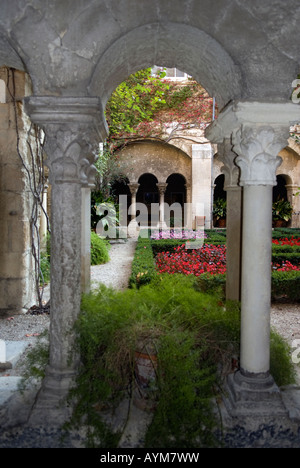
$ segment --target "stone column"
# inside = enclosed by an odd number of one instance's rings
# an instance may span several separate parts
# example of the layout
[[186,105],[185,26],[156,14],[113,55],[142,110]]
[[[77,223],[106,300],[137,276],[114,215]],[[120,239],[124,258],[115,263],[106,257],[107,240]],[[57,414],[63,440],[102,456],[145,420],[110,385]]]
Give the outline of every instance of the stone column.
[[32,415],[34,422],[40,418],[44,423],[46,418],[57,425],[58,420],[64,420],[66,415],[59,405],[62,398],[66,396],[78,368],[78,357],[74,351],[74,343],[75,335],[73,327],[80,311],[81,293],[81,270],[82,204],[82,185],[87,186],[95,171],[93,151],[105,133],[103,126],[103,117],[97,98],[77,98],[31,97],[25,100],[26,109],[32,121],[42,127],[46,135],[47,164],[49,168],[49,179],[51,186],[51,285],[50,356],[45,378]]
[[82,202],[81,203],[81,293],[90,293],[91,255],[91,191],[95,184],[96,169],[93,165],[95,158],[95,152],[90,154],[86,154],[85,158],[90,166],[88,171],[82,182],[81,197]]
[[82,186],[81,195],[82,193],[81,202],[81,218],[82,222],[81,245],[81,289],[82,293],[88,293],[90,290],[90,277],[91,255],[91,191],[90,187],[86,186]]
[[129,214],[131,215],[131,220],[128,227],[128,233],[130,237],[137,237],[139,232],[139,228],[138,224],[136,220],[136,196],[138,189],[140,185],[139,183],[129,183],[128,186],[130,190],[131,194],[131,201],[130,210]]
[[193,228],[192,221],[192,193],[191,184],[185,184],[186,192],[186,203],[184,206],[184,224],[186,229],[191,229]]
[[249,416],[272,419],[275,415],[286,414],[286,410],[283,406],[279,390],[270,374],[270,331],[272,216],[272,190],[276,180],[276,170],[281,161],[277,154],[286,146],[291,124],[300,120],[300,107],[289,103],[237,102],[230,103],[220,114],[216,122],[206,129],[205,136],[215,143],[222,143],[225,138],[232,138],[233,151],[238,155],[234,162],[240,169],[240,185],[243,189],[242,253],[241,292],[241,335],[240,370],[228,376],[227,398],[223,400],[231,415],[245,417]]
[[242,248],[242,280],[241,303],[241,350],[240,361],[241,373],[245,378],[253,377],[270,386],[272,382],[269,375],[270,365],[270,325],[271,279],[272,219],[272,190],[276,182],[276,170],[282,161],[278,154],[285,145],[288,137],[288,129],[269,125],[252,125],[243,127],[233,134],[234,151],[238,154],[236,162],[241,171],[240,185],[243,186],[243,225]]
[[293,212],[291,220],[291,227],[294,228],[299,228],[300,226],[300,194],[295,196],[300,190],[298,185],[290,184],[285,185],[287,192],[287,198],[288,200],[291,204],[293,208]]
[[193,219],[194,221],[196,216],[205,216],[205,228],[211,228],[211,224],[212,202],[211,197],[212,175],[212,150],[210,142],[205,144],[192,144],[192,193]]
[[238,185],[239,179],[239,169],[234,162],[237,155],[232,150],[232,145],[230,139],[225,139],[223,143],[218,145],[218,158],[225,164],[220,168],[225,177],[224,188],[227,194],[226,236],[227,240],[226,255],[226,299],[231,300],[240,300],[241,280],[240,282],[241,264],[241,224],[242,202],[242,188]]
[[48,185],[46,184],[45,183],[42,198],[42,206],[40,218],[40,226],[39,231],[41,243],[41,246],[44,250],[46,246],[46,240],[48,229],[48,225],[46,213],[47,213],[47,195]]
[[164,202],[165,204],[164,198],[165,192],[168,184],[166,183],[161,182],[156,184],[157,185],[160,197],[159,208],[159,223],[158,227],[161,229],[166,229],[167,227],[167,225],[164,218]]

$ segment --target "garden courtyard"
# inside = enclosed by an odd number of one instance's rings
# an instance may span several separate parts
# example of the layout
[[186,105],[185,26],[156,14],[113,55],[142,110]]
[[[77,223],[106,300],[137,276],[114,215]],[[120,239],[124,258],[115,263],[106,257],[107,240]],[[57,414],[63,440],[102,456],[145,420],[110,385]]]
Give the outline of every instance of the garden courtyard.
[[[97,259],[92,256],[91,293],[83,296],[78,326],[79,347],[83,364],[75,392],[78,401],[72,422],[76,428],[88,416],[92,429],[84,442],[91,446],[120,447],[204,447],[225,445],[232,446],[247,446],[247,438],[241,439],[236,431],[225,439],[218,433],[219,419],[212,410],[211,402],[221,397],[220,387],[225,377],[239,368],[240,329],[239,303],[225,300],[226,268],[226,229],[213,229],[205,231],[165,231],[141,232],[139,238],[117,239],[110,242],[100,240],[101,248],[107,252]],[[300,381],[300,368],[295,361],[299,354],[295,345],[300,339],[299,306],[300,250],[300,233],[294,229],[274,229],[272,236],[272,265],[271,352],[271,372],[278,386],[284,388],[296,388]],[[9,339],[26,340],[30,343],[19,364],[4,374],[14,376],[24,374],[24,356],[33,352],[35,365],[43,372],[43,358],[40,363],[34,350],[41,334],[50,325],[47,313],[35,315],[34,310],[25,315],[0,320],[1,334]],[[284,442],[270,433],[262,443],[260,435],[255,434],[259,443],[281,446]],[[117,408],[123,418],[127,413],[127,422],[107,416],[107,408]],[[44,301],[49,300],[49,284],[44,287]],[[107,430],[106,422],[114,423],[114,431]],[[97,249],[95,240],[91,250]],[[132,405],[127,407],[128,398]]]

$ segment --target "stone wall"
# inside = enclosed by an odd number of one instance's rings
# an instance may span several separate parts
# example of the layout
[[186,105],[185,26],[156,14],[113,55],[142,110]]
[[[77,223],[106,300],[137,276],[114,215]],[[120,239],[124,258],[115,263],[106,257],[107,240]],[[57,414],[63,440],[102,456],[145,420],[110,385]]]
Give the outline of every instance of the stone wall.
[[186,183],[191,183],[191,159],[188,154],[171,145],[158,143],[150,141],[145,141],[143,142],[133,143],[124,148],[119,155],[123,169],[130,182],[137,182],[140,176],[146,173],[150,173],[154,175],[159,182],[165,182],[170,175],[174,173],[178,173],[184,176],[186,180]]
[[296,143],[291,139],[289,139],[289,145],[278,154],[282,157],[282,164],[278,167],[277,171],[277,175],[282,175],[286,182],[287,197],[288,201],[292,204],[293,208],[293,213],[292,218],[289,225],[294,228],[300,228],[300,195],[295,195],[299,192],[300,182],[300,145]]
[[[1,240],[0,249],[0,315],[4,316],[22,313],[30,307],[35,301],[34,265],[31,249],[31,239],[30,220],[32,208],[32,196],[29,185],[29,178],[20,158],[19,153],[29,167],[31,157],[27,141],[27,133],[29,129],[30,123],[23,110],[21,99],[30,93],[30,82],[26,73],[0,68],[1,88],[2,92],[0,102],[0,236]],[[15,107],[10,93],[15,94],[16,98]],[[19,146],[17,140],[17,128],[19,136]]]

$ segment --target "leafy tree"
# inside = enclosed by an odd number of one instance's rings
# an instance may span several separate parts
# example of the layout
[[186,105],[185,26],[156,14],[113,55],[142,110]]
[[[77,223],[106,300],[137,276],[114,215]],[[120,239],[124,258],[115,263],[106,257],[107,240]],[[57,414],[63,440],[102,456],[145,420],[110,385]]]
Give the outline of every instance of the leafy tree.
[[137,139],[146,138],[160,139],[167,142],[174,138],[177,131],[189,128],[203,128],[211,121],[212,109],[212,100],[200,84],[191,79],[187,85],[165,79],[165,72],[159,71],[157,75],[152,76],[152,69],[148,68],[132,75],[117,88],[108,102],[106,109],[106,116],[110,130],[108,141],[110,151],[113,152],[129,142]]

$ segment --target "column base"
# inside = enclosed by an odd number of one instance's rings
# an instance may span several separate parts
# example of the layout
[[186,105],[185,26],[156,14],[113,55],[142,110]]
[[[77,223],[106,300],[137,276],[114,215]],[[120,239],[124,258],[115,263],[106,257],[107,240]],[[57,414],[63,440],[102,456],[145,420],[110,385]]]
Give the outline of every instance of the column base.
[[288,413],[283,403],[280,391],[273,378],[269,373],[263,374],[247,374],[242,371],[238,371],[228,376],[227,383],[225,388],[226,394],[224,401],[225,406],[230,416],[237,417],[254,417],[272,419],[277,416],[287,416]]
[[169,229],[165,221],[159,221],[157,225],[157,228],[161,230],[166,230],[171,229],[170,227]]
[[52,370],[49,366],[46,371],[46,375],[39,391],[37,395],[36,400],[32,408],[28,421],[28,425],[36,425],[61,426],[71,417],[72,411],[72,407],[67,401],[67,397],[74,381],[75,377],[74,371],[66,371],[64,372]]

